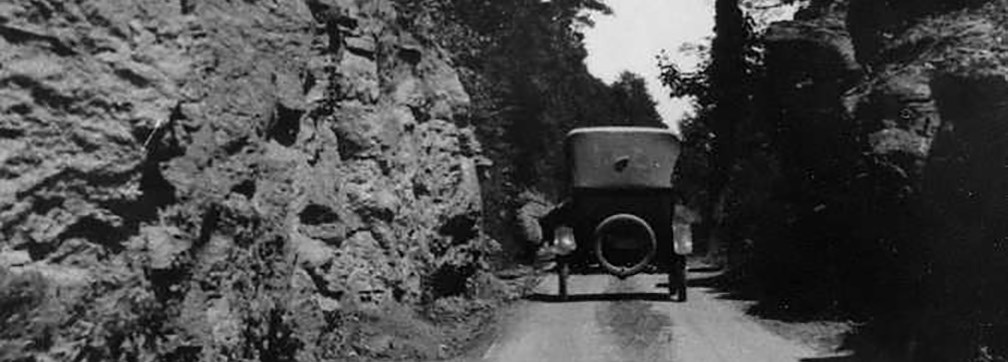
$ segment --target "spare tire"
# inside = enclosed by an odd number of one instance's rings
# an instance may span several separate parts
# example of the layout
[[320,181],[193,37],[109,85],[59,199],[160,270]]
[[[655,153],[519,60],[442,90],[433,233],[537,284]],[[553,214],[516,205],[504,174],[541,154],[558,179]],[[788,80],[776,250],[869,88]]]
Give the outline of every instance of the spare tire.
[[645,220],[632,214],[616,214],[606,218],[596,227],[594,235],[595,242],[594,249],[595,255],[602,267],[610,273],[619,277],[626,277],[640,272],[651,262],[657,252],[657,243],[655,233]]

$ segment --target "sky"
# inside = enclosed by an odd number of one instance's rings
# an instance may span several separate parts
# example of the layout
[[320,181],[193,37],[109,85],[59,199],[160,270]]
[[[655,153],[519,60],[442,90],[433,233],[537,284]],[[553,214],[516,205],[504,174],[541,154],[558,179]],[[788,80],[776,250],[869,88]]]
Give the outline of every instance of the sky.
[[[660,73],[655,57],[665,50],[673,62],[686,71],[695,70],[699,60],[678,50],[686,43],[709,45],[714,25],[714,0],[603,0],[613,11],[612,15],[593,14],[596,26],[584,29],[586,47],[589,53],[586,62],[590,73],[608,83],[612,83],[623,71],[628,70],[645,78],[651,96],[657,103],[658,112],[671,129],[678,132],[678,122],[693,111],[688,101],[670,98],[658,79]],[[802,0],[787,5],[765,0],[741,0],[744,9],[751,5],[777,4],[776,6],[764,9],[754,14],[757,28],[761,28],[775,21],[788,20],[808,1]]]
[[658,80],[659,72],[656,57],[664,48],[675,63],[686,69],[692,69],[697,61],[681,54],[678,50],[683,43],[707,42],[706,38],[713,35],[713,0],[606,0],[606,4],[612,8],[613,15],[594,14],[595,26],[584,30],[586,47],[589,55],[586,60],[589,72],[608,83],[614,82],[622,71],[628,70],[644,77],[652,97],[658,104],[658,112],[672,129],[678,132],[678,122],[690,109],[688,101],[671,99]]

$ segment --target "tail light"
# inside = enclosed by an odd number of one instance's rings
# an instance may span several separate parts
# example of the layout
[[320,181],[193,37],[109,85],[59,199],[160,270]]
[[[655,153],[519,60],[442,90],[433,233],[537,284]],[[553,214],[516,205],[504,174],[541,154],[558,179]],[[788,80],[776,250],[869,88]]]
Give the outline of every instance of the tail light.
[[679,255],[690,255],[693,251],[692,235],[690,225],[686,224],[675,223],[673,226],[674,252]]
[[563,226],[555,228],[554,233],[555,237],[554,244],[555,251],[560,255],[566,255],[576,250],[577,246],[572,227]]

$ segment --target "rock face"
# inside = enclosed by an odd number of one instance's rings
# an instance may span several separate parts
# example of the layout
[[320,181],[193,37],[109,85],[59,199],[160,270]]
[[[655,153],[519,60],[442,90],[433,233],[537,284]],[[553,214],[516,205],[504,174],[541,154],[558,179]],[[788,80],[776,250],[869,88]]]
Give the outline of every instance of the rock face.
[[836,275],[850,290],[841,293],[865,300],[876,315],[900,315],[905,340],[914,340],[907,360],[965,360],[983,353],[1006,353],[1007,314],[1004,305],[1008,252],[1004,245],[1008,230],[993,221],[1006,215],[1004,199],[1008,197],[1003,164],[1008,154],[1004,144],[1008,115],[1003,101],[1008,95],[1008,49],[1004,44],[1008,5],[1006,1],[907,1],[817,0],[793,21],[775,24],[768,33],[766,58],[773,99],[782,100],[771,105],[772,121],[785,148],[782,152],[787,182],[798,214],[812,238],[823,239],[856,267]]
[[[481,204],[477,168],[481,148],[470,129],[453,123],[470,101],[443,51],[402,27],[392,1],[92,1],[13,1],[0,5],[0,259],[5,277],[39,275],[44,291],[60,297],[26,299],[26,305],[52,320],[2,328],[0,355],[6,358],[107,359],[156,355],[166,358],[289,358],[343,357],[350,340],[325,320],[333,315],[470,293],[466,283],[482,269],[482,255],[493,248],[480,232]],[[60,318],[53,310],[72,310]],[[47,343],[27,342],[45,336]]]

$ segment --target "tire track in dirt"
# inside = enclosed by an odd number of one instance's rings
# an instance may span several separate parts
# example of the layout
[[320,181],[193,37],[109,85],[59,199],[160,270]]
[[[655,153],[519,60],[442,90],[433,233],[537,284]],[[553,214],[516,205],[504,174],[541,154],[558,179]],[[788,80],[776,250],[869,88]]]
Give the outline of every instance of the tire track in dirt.
[[[671,350],[665,347],[671,346],[673,337],[671,327],[673,322],[667,313],[661,313],[653,308],[654,303],[632,298],[625,300],[607,303],[595,314],[600,325],[604,326],[605,330],[614,340],[620,351],[619,356],[624,361],[649,361],[670,360]],[[636,292],[643,289],[639,284],[639,279],[630,278],[625,280],[612,279],[605,291],[607,295],[626,296],[634,296]]]
[[513,319],[505,322],[499,336],[477,360],[500,362],[523,361],[646,362],[670,361],[689,362],[796,362],[819,356],[813,348],[797,341],[786,339],[763,327],[730,301],[721,299],[718,292],[709,288],[691,288],[689,302],[679,303],[669,301],[664,275],[638,275],[622,280],[606,275],[573,275],[569,281],[570,297],[565,303],[556,301],[556,277],[546,278],[527,302],[520,306]]

